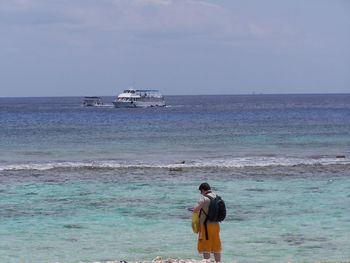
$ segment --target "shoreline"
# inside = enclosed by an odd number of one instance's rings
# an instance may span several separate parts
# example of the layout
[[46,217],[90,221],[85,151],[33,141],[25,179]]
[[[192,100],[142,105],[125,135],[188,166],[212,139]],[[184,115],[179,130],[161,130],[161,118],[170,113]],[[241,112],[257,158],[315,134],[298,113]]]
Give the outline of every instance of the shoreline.
[[[198,259],[183,259],[179,258],[175,259],[171,258],[163,259],[159,256],[158,256],[152,260],[129,261],[123,260],[115,260],[99,261],[87,262],[83,261],[79,261],[79,263],[215,263],[215,261],[212,257],[210,260]],[[344,260],[336,261],[329,261],[325,260],[327,261],[316,261],[312,263],[350,263],[350,260],[348,260],[342,261]],[[234,261],[230,261],[226,262],[222,261],[221,263],[238,263],[237,261],[233,260]],[[293,261],[289,261],[285,263],[290,263]],[[56,262],[54,263],[58,263],[60,262]]]
[[[209,260],[209,261],[201,259],[185,259],[179,258],[175,259],[171,258],[163,259],[162,257],[158,256],[152,260],[129,261],[123,260],[117,260],[97,261],[89,262],[83,261],[79,261],[79,263],[210,263],[215,262],[214,259]],[[231,261],[229,262],[225,262],[228,263],[238,263],[235,261]],[[56,262],[54,263],[58,263],[60,262]]]

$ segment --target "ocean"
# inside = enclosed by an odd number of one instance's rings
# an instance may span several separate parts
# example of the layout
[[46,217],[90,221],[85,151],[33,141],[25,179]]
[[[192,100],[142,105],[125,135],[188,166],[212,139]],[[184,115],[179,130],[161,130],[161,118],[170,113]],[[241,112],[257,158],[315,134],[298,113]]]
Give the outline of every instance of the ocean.
[[226,201],[227,219],[221,223],[222,255],[223,262],[293,262],[350,261],[350,94],[325,94],[321,95],[250,95],[166,96],[167,108],[119,109],[111,107],[112,97],[102,97],[106,105],[102,107],[82,107],[82,97],[18,98],[0,98],[0,262],[11,263],[91,262],[113,260],[151,260],[157,256],[164,258],[201,258],[196,249],[196,235],[192,233],[190,208],[199,200],[198,186],[205,181]]

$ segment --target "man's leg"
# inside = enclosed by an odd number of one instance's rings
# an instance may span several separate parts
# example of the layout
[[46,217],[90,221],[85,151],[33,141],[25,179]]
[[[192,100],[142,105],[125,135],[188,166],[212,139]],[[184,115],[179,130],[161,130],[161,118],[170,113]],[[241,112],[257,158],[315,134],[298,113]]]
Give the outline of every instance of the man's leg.
[[217,263],[221,262],[221,253],[214,253],[214,257],[216,262]]
[[210,259],[210,253],[203,253],[203,258],[207,260]]

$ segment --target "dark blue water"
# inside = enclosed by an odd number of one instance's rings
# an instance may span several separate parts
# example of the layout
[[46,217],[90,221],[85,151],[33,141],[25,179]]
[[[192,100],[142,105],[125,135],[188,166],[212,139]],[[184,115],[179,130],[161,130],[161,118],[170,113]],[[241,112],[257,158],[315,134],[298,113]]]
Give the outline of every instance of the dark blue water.
[[[1,124],[0,145],[2,150],[1,163],[19,164],[30,162],[52,162],[110,160],[122,160],[128,163],[140,162],[161,163],[171,163],[181,159],[192,160],[212,159],[225,160],[232,157],[271,156],[308,158],[314,156],[322,156],[349,155],[350,141],[349,131],[350,95],[262,95],[258,96],[171,96],[167,98],[168,108],[132,109],[116,109],[112,107],[88,108],[81,107],[81,98],[24,98],[2,99],[0,108]],[[103,98],[107,103],[113,98]]]

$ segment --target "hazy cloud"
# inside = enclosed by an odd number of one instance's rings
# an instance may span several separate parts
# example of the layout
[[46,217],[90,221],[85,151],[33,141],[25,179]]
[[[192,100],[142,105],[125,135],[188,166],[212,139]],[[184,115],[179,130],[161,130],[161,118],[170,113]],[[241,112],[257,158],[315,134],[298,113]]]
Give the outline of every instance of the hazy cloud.
[[84,34],[97,31],[131,35],[138,37],[145,37],[176,38],[196,36],[202,36],[219,40],[234,41],[238,39],[266,39],[278,35],[290,36],[290,31],[271,25],[265,25],[258,21],[241,17],[230,10],[212,1],[196,0],[102,0],[98,1],[86,0],[69,1],[65,0],[60,1],[46,0],[12,0],[10,1],[2,1],[0,5],[0,23],[4,26],[12,25],[21,26],[55,26],[57,30],[57,24],[61,24],[63,30],[70,27],[76,30],[80,30]]

